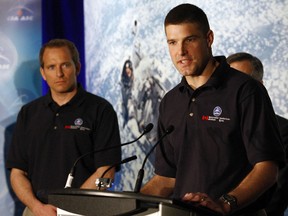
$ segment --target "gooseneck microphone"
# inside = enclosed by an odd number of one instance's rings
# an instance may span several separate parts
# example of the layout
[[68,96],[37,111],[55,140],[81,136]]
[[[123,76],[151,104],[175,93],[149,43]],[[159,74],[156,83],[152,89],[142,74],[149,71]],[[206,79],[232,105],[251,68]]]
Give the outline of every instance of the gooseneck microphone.
[[138,173],[137,179],[135,184],[134,191],[135,192],[137,193],[140,192],[141,187],[144,175],[144,167],[147,160],[150,155],[163,138],[169,134],[174,130],[174,126],[172,125],[170,125],[165,131],[164,133],[154,145],[146,155],[146,157],[145,157],[141,168]]
[[148,133],[152,130],[154,125],[151,123],[149,123],[144,129],[141,135],[137,138],[136,139],[126,143],[120,145],[120,146],[124,146],[135,142],[139,140],[142,136]]
[[137,138],[136,139],[129,142],[124,143],[119,145],[112,146],[105,148],[88,152],[78,157],[75,161],[69,173],[66,181],[65,188],[71,188],[72,182],[74,178],[76,167],[76,166],[79,161],[80,160],[88,155],[97,153],[105,151],[112,149],[117,148],[133,143],[137,141],[144,135],[151,131],[153,127],[153,124],[151,123],[149,123],[144,129],[141,135]]
[[137,156],[134,155],[130,157],[124,159],[119,162],[115,163],[108,168],[104,171],[100,178],[97,178],[95,183],[99,190],[102,188],[100,187],[104,187],[106,188],[110,187],[113,182],[113,180],[105,178],[104,177],[107,172],[113,168],[122,164],[124,164],[136,159],[137,159]]

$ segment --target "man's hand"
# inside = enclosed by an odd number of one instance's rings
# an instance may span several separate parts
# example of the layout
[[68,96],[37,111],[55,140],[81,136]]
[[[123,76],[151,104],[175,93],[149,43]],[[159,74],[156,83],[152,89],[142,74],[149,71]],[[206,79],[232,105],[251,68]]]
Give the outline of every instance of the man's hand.
[[196,205],[199,205],[204,206],[212,210],[220,213],[223,215],[227,215],[230,211],[230,206],[218,201],[219,200],[215,201],[208,196],[207,194],[198,192],[196,193],[186,193],[182,199],[182,201],[186,202],[190,202]]
[[31,211],[33,212],[34,216],[56,216],[57,214],[57,209],[56,207],[49,204],[40,204],[36,206],[35,205]]

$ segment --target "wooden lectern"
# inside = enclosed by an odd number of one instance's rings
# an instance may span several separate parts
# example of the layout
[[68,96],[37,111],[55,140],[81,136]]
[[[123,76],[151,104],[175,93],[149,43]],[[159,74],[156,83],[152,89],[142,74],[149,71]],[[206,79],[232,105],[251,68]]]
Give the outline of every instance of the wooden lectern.
[[206,208],[181,202],[176,200],[154,196],[150,196],[132,192],[119,192],[103,191],[83,189],[64,189],[52,191],[48,193],[48,203],[66,211],[75,213],[76,214],[91,216],[128,216],[135,215],[140,216],[144,215],[175,216],[218,216],[221,215]]

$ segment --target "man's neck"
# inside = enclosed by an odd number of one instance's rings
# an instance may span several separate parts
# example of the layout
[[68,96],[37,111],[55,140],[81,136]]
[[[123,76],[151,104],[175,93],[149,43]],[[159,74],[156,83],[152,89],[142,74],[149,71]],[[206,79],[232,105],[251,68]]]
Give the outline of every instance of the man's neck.
[[73,89],[73,90],[69,92],[61,93],[51,92],[51,96],[54,101],[60,106],[67,104],[76,94],[77,92],[77,88]]
[[200,87],[205,84],[214,72],[217,67],[220,64],[212,57],[211,57],[208,62],[201,75],[193,76],[186,76],[185,78],[190,87],[195,90],[196,89]]

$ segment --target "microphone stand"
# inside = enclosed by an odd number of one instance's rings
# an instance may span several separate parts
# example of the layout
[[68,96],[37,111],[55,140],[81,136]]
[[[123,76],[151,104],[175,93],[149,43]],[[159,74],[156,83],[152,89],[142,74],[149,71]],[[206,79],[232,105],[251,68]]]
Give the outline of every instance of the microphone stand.
[[150,123],[144,128],[144,130],[140,136],[134,140],[125,143],[120,145],[112,146],[103,149],[91,151],[77,158],[72,167],[69,174],[68,175],[64,189],[65,188],[71,188],[72,182],[74,178],[76,167],[77,164],[82,158],[87,156],[88,155],[93,154],[104,151],[112,149],[117,148],[133,143],[137,141],[144,135],[152,130],[154,124]]
[[150,155],[156,147],[165,136],[169,134],[174,130],[174,126],[172,125],[170,125],[166,130],[165,132],[154,145],[147,154],[145,158],[144,159],[141,169],[139,170],[137,178],[134,189],[134,192],[139,193],[141,188],[142,183],[144,175],[144,167],[147,160]]
[[129,157],[125,159],[124,159],[121,161],[112,165],[107,169],[104,171],[100,178],[97,178],[95,183],[98,188],[99,191],[102,188],[100,187],[109,188],[111,187],[113,183],[113,179],[109,178],[104,178],[105,174],[110,170],[115,167],[122,164],[127,163],[133,160],[137,159],[137,156],[134,155],[134,156]]

